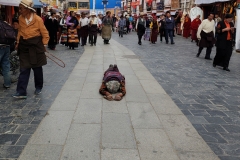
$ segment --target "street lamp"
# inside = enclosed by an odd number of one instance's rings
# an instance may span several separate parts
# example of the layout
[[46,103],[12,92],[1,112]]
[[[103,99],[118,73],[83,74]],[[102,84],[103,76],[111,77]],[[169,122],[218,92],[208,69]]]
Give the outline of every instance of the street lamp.
[[108,0],[102,0],[102,4],[104,5],[104,13],[106,13],[106,5],[108,4]]

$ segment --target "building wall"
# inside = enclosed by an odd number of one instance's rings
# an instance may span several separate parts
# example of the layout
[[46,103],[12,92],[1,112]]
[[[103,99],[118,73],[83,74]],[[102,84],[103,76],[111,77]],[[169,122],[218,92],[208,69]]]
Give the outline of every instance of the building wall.
[[[107,4],[106,8],[115,8],[115,6],[121,7],[121,0],[108,0],[108,6]],[[102,0],[95,0],[95,9],[103,9],[103,7]],[[93,9],[93,0],[90,0],[90,9]]]

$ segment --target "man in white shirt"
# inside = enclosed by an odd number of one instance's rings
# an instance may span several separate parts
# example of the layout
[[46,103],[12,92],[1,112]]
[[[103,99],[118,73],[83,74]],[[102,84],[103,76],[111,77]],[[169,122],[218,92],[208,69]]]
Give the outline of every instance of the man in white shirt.
[[89,38],[91,46],[93,46],[93,43],[96,47],[97,34],[97,30],[99,25],[99,21],[97,17],[96,18],[96,14],[97,13],[93,12],[92,11],[91,16],[89,19]]
[[205,59],[209,60],[213,60],[210,58],[211,50],[212,52],[213,43],[214,45],[216,41],[215,38],[215,21],[213,20],[214,16],[212,13],[208,16],[208,19],[203,20],[201,24],[198,29],[197,36],[197,37],[200,41],[199,42],[199,47],[198,54],[195,56],[199,57],[204,47],[208,48],[207,49],[206,52]]
[[88,19],[85,14],[86,13],[82,13],[81,17],[82,17],[80,21],[81,30],[80,28],[81,35],[81,39],[82,45],[81,46],[87,45],[86,44],[88,35]]

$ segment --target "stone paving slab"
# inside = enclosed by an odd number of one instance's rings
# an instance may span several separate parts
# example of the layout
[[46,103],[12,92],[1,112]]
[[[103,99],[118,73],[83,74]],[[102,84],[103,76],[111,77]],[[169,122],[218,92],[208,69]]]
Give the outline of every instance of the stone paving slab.
[[[135,55],[132,51],[115,41],[111,40],[111,45],[103,45],[100,41],[95,47],[86,46],[85,51],[72,72],[49,111],[32,137],[20,158],[26,160],[29,156],[40,157],[41,152],[37,152],[37,148],[28,148],[32,145],[38,144],[47,148],[51,145],[57,145],[63,149],[59,157],[58,150],[52,159],[70,160],[83,159],[107,159],[122,160],[126,159],[137,160],[145,160],[149,159],[156,160],[162,159],[171,160],[192,160],[193,157],[199,160],[204,159],[218,159],[189,121],[179,110],[167,94],[141,62],[137,60]],[[110,102],[106,100],[98,93],[101,83],[103,72],[110,64],[109,63],[117,62],[120,70],[126,77],[126,87],[127,93],[121,102]],[[75,83],[74,78],[78,78],[81,81],[85,80],[83,84],[75,87],[79,89],[74,90],[70,84]],[[168,109],[164,110],[169,104],[172,114]],[[82,76],[78,76],[78,70],[79,74],[84,73]],[[200,153],[208,155],[203,157]],[[69,101],[69,105],[64,103]]]

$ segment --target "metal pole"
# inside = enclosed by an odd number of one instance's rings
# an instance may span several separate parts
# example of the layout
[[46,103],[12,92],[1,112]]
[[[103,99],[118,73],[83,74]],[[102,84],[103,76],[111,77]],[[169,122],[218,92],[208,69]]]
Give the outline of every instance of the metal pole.
[[93,12],[95,12],[95,6],[96,0],[93,0]]
[[186,0],[184,0],[184,12],[183,12],[185,15],[186,11]]
[[58,6],[58,0],[56,0],[56,6]]

